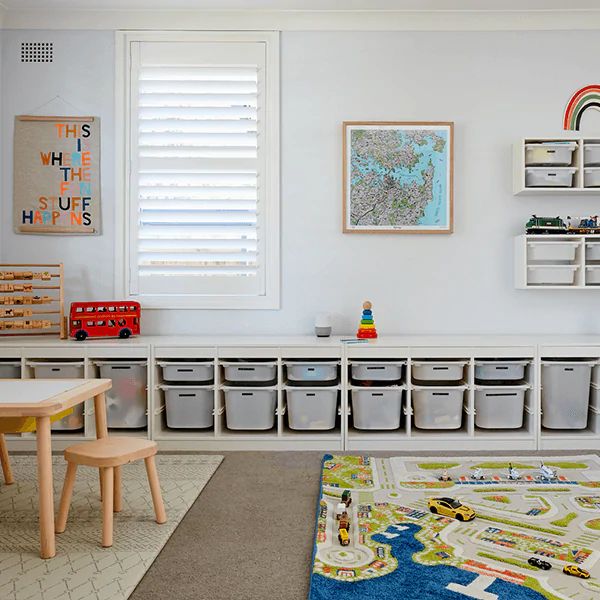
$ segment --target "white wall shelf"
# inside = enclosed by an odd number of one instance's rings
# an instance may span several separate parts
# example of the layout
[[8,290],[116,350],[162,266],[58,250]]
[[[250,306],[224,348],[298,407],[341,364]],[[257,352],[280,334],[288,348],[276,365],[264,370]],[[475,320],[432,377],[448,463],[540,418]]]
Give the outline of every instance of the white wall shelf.
[[[513,194],[518,195],[600,195],[600,190],[594,169],[600,165],[598,146],[600,142],[599,138],[585,138],[568,135],[560,135],[555,137],[529,137],[520,139],[513,147]],[[570,142],[574,150],[566,160],[560,160],[560,156],[566,154],[560,149],[566,147]],[[561,185],[554,183],[562,180],[568,183]],[[546,153],[541,145],[547,146]],[[537,185],[533,179],[538,179]],[[538,147],[542,151],[535,151]]]
[[[74,358],[85,361],[85,376],[97,376],[92,363],[97,358],[148,359],[148,401],[149,425],[147,430],[127,432],[131,435],[144,435],[156,440],[163,450],[315,450],[328,451],[389,450],[471,450],[600,449],[600,417],[592,410],[588,427],[583,430],[547,431],[541,429],[540,357],[600,359],[600,339],[596,337],[492,336],[475,336],[382,338],[365,344],[345,345],[337,338],[319,340],[313,337],[231,338],[209,338],[148,336],[125,341],[111,340],[77,342],[54,340],[13,340],[0,344],[0,360],[16,360],[22,363],[22,378],[32,376],[26,362],[32,359]],[[274,387],[277,393],[275,427],[268,431],[228,430],[223,404],[222,360],[232,358],[274,359],[277,364],[277,380]],[[293,430],[289,428],[285,407],[285,360],[297,358],[339,361],[339,411],[335,427],[330,430]],[[399,428],[394,430],[367,430],[354,428],[349,392],[356,387],[349,377],[352,362],[364,360],[405,362],[402,385],[404,390],[403,415]],[[462,424],[455,430],[418,429],[414,425],[413,389],[420,387],[412,383],[412,363],[423,359],[466,360],[463,384],[465,388]],[[520,429],[483,429],[475,426],[475,389],[481,386],[475,382],[474,371],[477,361],[504,358],[527,362],[524,381],[530,388],[526,394],[524,423]],[[214,366],[214,420],[211,428],[192,430],[166,427],[162,371],[157,362],[182,359],[207,360]],[[84,430],[72,433],[55,432],[53,436],[57,450],[76,441],[94,437],[93,408],[87,403]],[[36,446],[34,433],[20,436],[10,436],[9,444],[12,449],[31,450]],[[395,381],[390,387],[399,389]]]
[[546,234],[525,234],[516,237],[514,256],[515,288],[520,289],[591,289],[600,290],[600,235]]

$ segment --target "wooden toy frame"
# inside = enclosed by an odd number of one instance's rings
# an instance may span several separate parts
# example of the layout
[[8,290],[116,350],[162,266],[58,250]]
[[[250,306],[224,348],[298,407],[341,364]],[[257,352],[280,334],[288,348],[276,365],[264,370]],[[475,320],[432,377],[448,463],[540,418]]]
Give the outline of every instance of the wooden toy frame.
[[[64,272],[62,263],[51,264],[7,263],[0,265],[0,337],[36,335],[58,335],[62,339],[66,339],[66,327],[64,317]],[[43,292],[38,295],[37,290],[51,290],[50,294]],[[57,314],[57,320],[52,319]]]

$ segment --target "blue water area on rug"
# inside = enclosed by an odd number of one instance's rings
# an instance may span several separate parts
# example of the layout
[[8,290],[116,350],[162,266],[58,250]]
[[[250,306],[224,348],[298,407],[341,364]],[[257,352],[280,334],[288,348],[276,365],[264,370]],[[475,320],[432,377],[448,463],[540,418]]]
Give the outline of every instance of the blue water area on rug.
[[[447,584],[454,583],[465,586],[473,582],[480,575],[451,566],[437,565],[432,567],[413,562],[412,555],[424,548],[423,544],[413,536],[422,528],[413,524],[403,523],[407,529],[400,531],[393,527],[388,527],[387,531],[398,536],[391,539],[379,534],[373,536],[374,541],[391,545],[391,551],[398,561],[398,568],[392,573],[373,579],[355,582],[338,581],[318,574],[312,574],[309,600],[380,600],[390,598],[405,600],[464,600],[470,596],[446,588]],[[499,579],[490,584],[485,590],[496,595],[499,600],[544,600],[544,596],[531,589]]]

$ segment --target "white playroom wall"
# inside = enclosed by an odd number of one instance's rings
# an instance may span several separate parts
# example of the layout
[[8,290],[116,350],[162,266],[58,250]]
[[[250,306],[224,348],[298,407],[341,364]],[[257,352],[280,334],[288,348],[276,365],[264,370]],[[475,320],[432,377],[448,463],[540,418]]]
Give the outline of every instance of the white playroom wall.
[[[143,324],[145,333],[245,334],[310,333],[316,312],[333,312],[337,332],[351,333],[356,327],[363,298],[371,298],[380,333],[459,333],[600,332],[599,295],[595,290],[571,291],[514,290],[513,280],[513,240],[530,214],[597,214],[598,200],[573,197],[513,197],[511,190],[511,144],[521,136],[560,134],[562,112],[570,94],[583,85],[596,82],[600,39],[596,31],[517,32],[283,32],[281,36],[281,248],[282,280],[280,311],[145,311]],[[1,260],[64,261],[68,299],[105,299],[113,296],[115,187],[113,158],[114,126],[114,31],[31,31],[2,32],[2,197]],[[343,120],[451,120],[455,122],[455,233],[451,235],[342,235],[341,230],[341,124]],[[92,238],[25,236],[12,233],[12,136],[14,115],[26,113],[75,112],[59,100],[36,112],[37,107],[59,95],[81,112],[102,118],[102,165],[103,235]],[[20,41],[54,41],[54,64],[20,64]],[[600,132],[600,120],[586,113],[583,133]]]

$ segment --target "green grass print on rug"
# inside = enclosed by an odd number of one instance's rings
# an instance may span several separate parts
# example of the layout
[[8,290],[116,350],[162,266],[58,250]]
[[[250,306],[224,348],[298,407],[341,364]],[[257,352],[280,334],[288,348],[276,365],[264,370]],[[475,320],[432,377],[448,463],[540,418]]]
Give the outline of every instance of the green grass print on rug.
[[[597,597],[600,577],[600,562],[594,558],[600,550],[600,530],[596,529],[590,488],[598,487],[600,477],[600,459],[596,456],[574,456],[564,460],[554,457],[543,462],[558,470],[556,481],[543,481],[535,477],[542,459],[535,457],[454,457],[441,461],[424,458],[325,455],[323,460],[309,600],[377,600],[390,597],[405,600],[463,600],[468,597],[504,600],[553,600],[566,597],[581,600],[591,600]],[[468,523],[428,511],[428,499],[432,497],[452,497],[481,515]],[[352,501],[347,509],[350,519],[350,545],[343,547],[339,543],[335,512],[344,488],[350,490]],[[562,567],[570,564],[590,569],[591,579],[583,580],[563,574]],[[512,481],[507,478],[509,461],[528,474],[522,480]],[[552,564],[551,571],[539,570],[527,562],[533,555]],[[452,479],[444,488],[437,487],[438,479],[447,468]],[[471,476],[475,468],[483,469],[484,480],[474,480]]]

